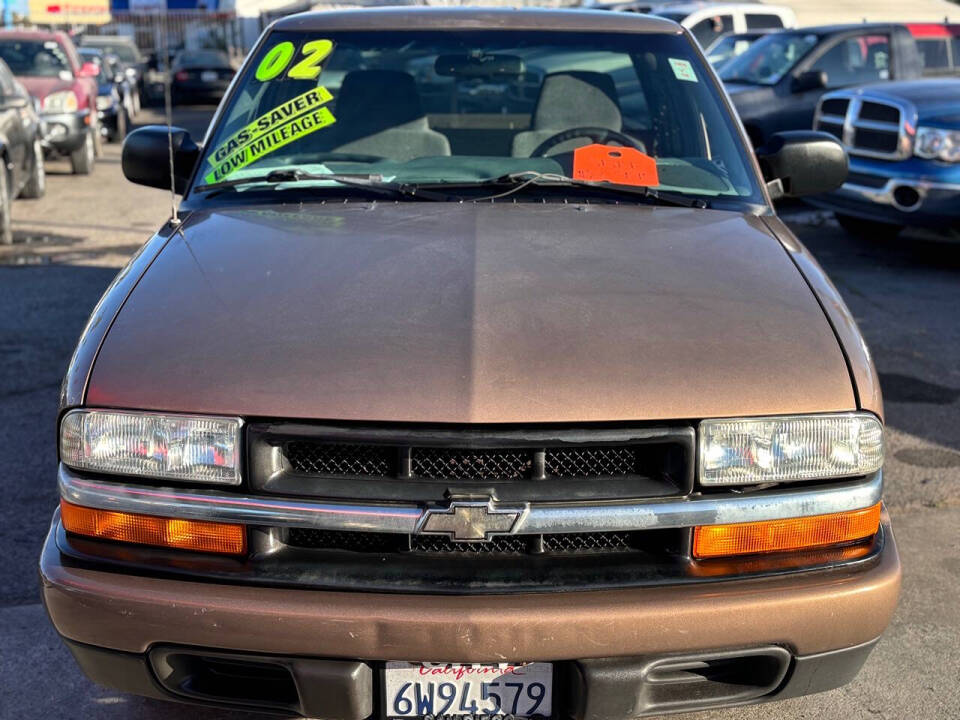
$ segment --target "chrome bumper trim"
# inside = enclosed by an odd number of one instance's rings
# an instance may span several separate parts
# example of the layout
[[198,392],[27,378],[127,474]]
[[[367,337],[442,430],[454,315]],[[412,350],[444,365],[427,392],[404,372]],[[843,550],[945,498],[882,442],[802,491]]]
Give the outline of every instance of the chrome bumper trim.
[[[861,509],[872,506],[881,500],[883,483],[881,471],[864,479],[814,487],[742,493],[726,493],[692,498],[587,504],[529,504],[512,529],[511,534],[566,533],[659,529],[780,519]],[[189,519],[236,523],[274,527],[299,527],[332,530],[415,533],[425,508],[413,505],[327,503],[288,497],[250,496],[204,490],[180,489],[131,485],[80,477],[61,465],[58,478],[61,497],[72,503],[92,508]]]
[[[846,182],[835,192],[840,195],[879,204],[889,205],[907,213],[920,209],[930,190],[954,192],[960,194],[960,184],[932,182],[922,180],[902,179],[889,179],[883,186],[875,188],[851,182]],[[919,200],[916,205],[909,207],[903,207],[894,199],[894,191],[900,187],[908,187],[918,192]]]

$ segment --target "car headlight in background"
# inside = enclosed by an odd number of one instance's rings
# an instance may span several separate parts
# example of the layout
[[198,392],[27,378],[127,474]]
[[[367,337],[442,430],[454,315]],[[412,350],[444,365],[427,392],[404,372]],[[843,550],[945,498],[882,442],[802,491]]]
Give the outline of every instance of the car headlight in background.
[[883,463],[883,431],[881,423],[875,416],[865,413],[843,413],[794,416],[706,420],[701,423],[699,435],[699,481],[702,486],[719,486],[791,482],[865,475],[879,470]]
[[107,95],[103,96],[98,96],[96,99],[96,106],[98,110],[106,110],[111,108],[114,102],[114,99],[112,95]]
[[236,485],[241,481],[239,466],[241,422],[239,418],[175,415],[101,410],[72,410],[63,417],[60,428],[60,456],[63,463],[72,468],[114,474]]
[[960,162],[960,131],[926,127],[918,127],[914,148],[914,154],[925,159],[937,159],[948,162]]
[[75,93],[69,90],[55,92],[48,95],[43,99],[42,106],[43,111],[47,113],[58,113],[75,112],[78,108],[78,100]]

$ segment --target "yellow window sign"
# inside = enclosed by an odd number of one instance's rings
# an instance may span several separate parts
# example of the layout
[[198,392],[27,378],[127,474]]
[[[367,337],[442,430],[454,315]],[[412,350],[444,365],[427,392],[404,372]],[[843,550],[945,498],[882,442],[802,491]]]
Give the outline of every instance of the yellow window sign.
[[334,123],[335,119],[329,109],[323,106],[333,98],[325,87],[318,86],[270,110],[239,130],[215,149],[208,158],[213,170],[203,178],[207,184],[219,182],[232,173],[258,160],[267,154],[307,135]]

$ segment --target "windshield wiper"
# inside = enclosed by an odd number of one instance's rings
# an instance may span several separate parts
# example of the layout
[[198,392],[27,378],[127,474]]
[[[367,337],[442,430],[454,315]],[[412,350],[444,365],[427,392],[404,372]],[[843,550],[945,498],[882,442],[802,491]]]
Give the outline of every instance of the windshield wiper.
[[739,83],[743,84],[756,85],[763,84],[758,80],[740,76],[722,76],[721,74],[720,78],[722,82]]
[[573,178],[561,174],[545,173],[530,170],[511,173],[495,178],[469,182],[456,182],[421,184],[413,186],[420,190],[457,189],[476,187],[507,186],[504,191],[493,195],[461,199],[477,202],[497,199],[511,195],[531,186],[582,187],[597,191],[649,200],[667,205],[692,208],[708,208],[708,202],[700,198],[694,198],[678,193],[657,190],[648,186],[639,186],[618,184],[605,181],[592,181]]
[[[384,181],[381,174],[365,174],[311,173],[298,169],[280,169],[263,175],[223,181],[196,187],[194,192],[215,192],[244,185],[261,183],[276,184],[309,180],[331,180],[345,186],[359,188],[392,197],[416,200],[443,201],[457,200],[478,202],[502,198],[521,191],[530,186],[583,187],[596,191],[636,197],[668,205],[692,208],[705,208],[709,205],[704,199],[687,197],[682,194],[662,191],[646,186],[625,185],[601,181],[582,180],[559,174],[524,171],[507,174],[499,177],[480,180],[459,182],[403,183]],[[505,185],[505,191],[496,194],[480,197],[451,196],[448,191],[472,188],[492,187]]]
[[359,188],[390,197],[429,200],[445,200],[450,199],[445,195],[420,188],[414,184],[390,182],[384,180],[382,175],[371,173],[312,173],[298,169],[278,169],[262,175],[232,179],[195,187],[193,192],[212,193],[249,184],[277,184],[311,180],[329,180],[345,186]]

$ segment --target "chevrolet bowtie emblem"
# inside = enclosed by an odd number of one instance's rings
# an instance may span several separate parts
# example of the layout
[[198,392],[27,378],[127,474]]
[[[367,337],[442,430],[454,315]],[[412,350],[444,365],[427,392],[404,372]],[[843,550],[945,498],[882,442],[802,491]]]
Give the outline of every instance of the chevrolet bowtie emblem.
[[425,510],[420,522],[417,532],[421,534],[442,534],[458,541],[485,541],[493,535],[501,535],[510,533],[523,512],[523,508],[498,508],[490,501],[482,502],[454,501],[447,507],[430,507]]

